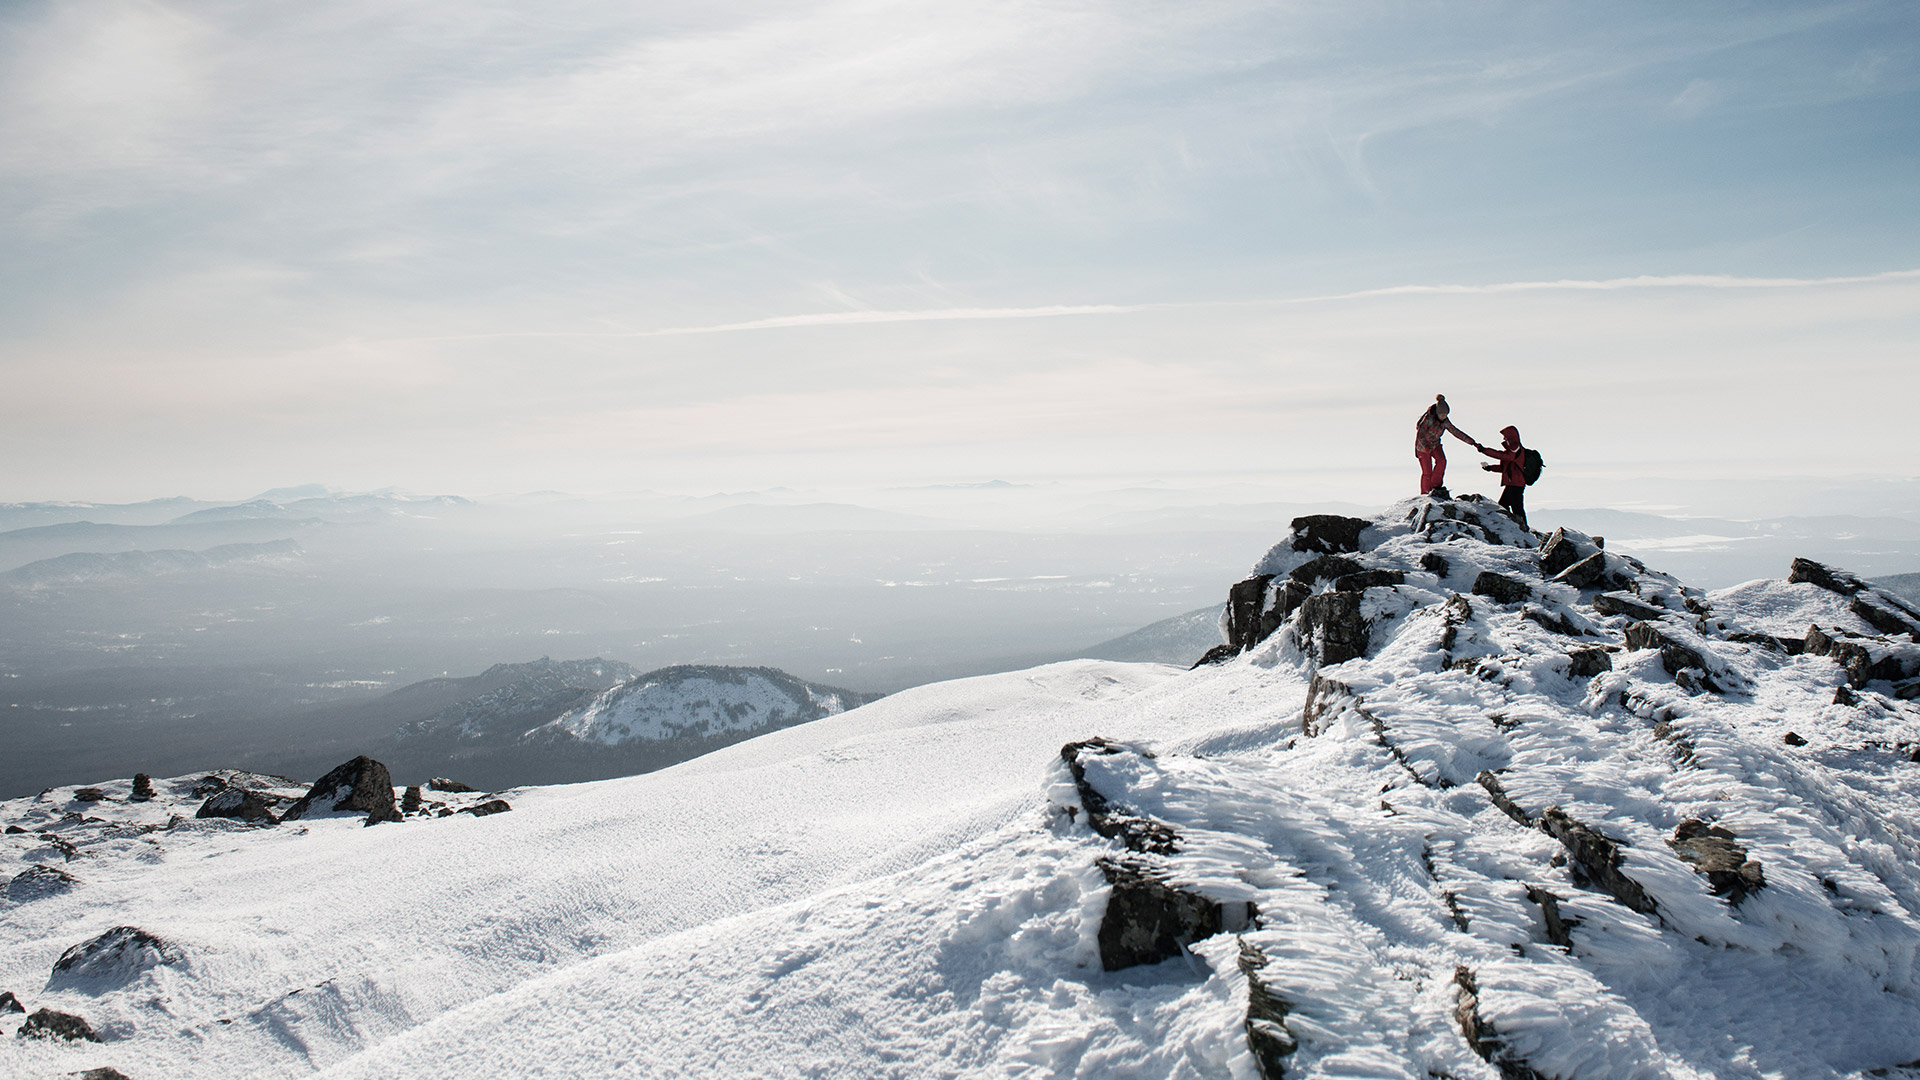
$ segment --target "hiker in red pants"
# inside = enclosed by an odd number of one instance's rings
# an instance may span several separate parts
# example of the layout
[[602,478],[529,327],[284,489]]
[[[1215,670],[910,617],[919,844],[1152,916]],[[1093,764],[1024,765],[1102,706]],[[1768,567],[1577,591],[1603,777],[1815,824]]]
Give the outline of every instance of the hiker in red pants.
[[1477,441],[1452,424],[1449,418],[1450,409],[1444,395],[1436,395],[1435,403],[1424,412],[1416,424],[1415,456],[1421,467],[1421,493],[1443,498],[1449,497],[1443,485],[1447,461],[1442,443],[1443,434],[1449,432],[1467,444],[1479,447]]
[[1526,448],[1522,445],[1516,426],[1502,428],[1503,448],[1498,450],[1476,444],[1479,452],[1495,459],[1497,463],[1482,465],[1483,470],[1498,472],[1504,489],[1498,504],[1508,510],[1523,530],[1529,528],[1524,503],[1524,492],[1528,482],[1525,472]]

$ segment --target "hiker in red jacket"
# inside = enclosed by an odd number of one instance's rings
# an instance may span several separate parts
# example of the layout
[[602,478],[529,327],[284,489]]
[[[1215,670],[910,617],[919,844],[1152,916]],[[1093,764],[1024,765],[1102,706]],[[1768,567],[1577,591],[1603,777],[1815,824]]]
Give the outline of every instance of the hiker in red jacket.
[[1415,456],[1421,467],[1421,493],[1443,498],[1449,496],[1443,486],[1447,461],[1442,442],[1443,435],[1448,432],[1470,445],[1479,447],[1477,441],[1452,424],[1449,418],[1450,409],[1444,395],[1436,395],[1435,403],[1424,412],[1416,424]]
[[1498,504],[1508,510],[1523,529],[1529,528],[1524,505],[1524,493],[1527,482],[1525,474],[1525,450],[1516,427],[1509,426],[1502,429],[1503,447],[1498,450],[1476,444],[1478,451],[1495,459],[1497,463],[1482,465],[1483,470],[1498,472],[1504,489]]

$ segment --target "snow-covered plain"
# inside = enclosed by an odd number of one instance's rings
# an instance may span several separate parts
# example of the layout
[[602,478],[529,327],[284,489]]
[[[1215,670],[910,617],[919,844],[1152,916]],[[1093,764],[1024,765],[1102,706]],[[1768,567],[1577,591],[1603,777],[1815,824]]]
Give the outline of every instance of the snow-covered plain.
[[[512,813],[362,827],[346,818],[251,830],[218,823],[115,838],[81,821],[52,826],[83,853],[69,861],[34,831],[6,837],[8,859],[56,863],[82,880],[71,892],[0,908],[0,990],[93,1020],[105,1044],[0,1039],[0,1074],[39,1077],[110,1064],[130,1076],[821,1077],[1259,1077],[1247,1034],[1249,992],[1284,1000],[1288,1077],[1920,1077],[1920,912],[1920,716],[1904,664],[1916,646],[1865,623],[1848,597],[1809,582],[1756,582],[1707,595],[1616,555],[1597,555],[1607,579],[1584,587],[1542,575],[1540,542],[1481,504],[1411,501],[1378,518],[1344,558],[1388,577],[1323,579],[1292,536],[1259,562],[1265,607],[1291,573],[1317,594],[1347,591],[1365,620],[1365,655],[1335,663],[1307,605],[1245,653],[1199,670],[1085,661],[920,688],[643,777],[507,793]],[[1174,888],[1258,911],[1251,923],[1158,964],[1103,971],[1099,936],[1113,890],[1096,859],[1142,859]],[[178,958],[87,985],[48,976],[62,951],[120,924],[164,938]],[[1087,790],[1178,835],[1170,853],[1143,854],[1089,829]],[[1740,893],[1686,861],[1689,822],[1724,832],[1753,869]],[[65,790],[0,806],[6,821],[150,812],[119,802],[68,805]],[[1815,623],[1905,681],[1850,677],[1832,657],[1792,651]],[[1608,872],[1539,826],[1558,819],[1591,828],[1618,856]],[[1095,735],[1118,741],[1073,779],[1059,747]],[[1489,571],[1524,586],[1525,597],[1483,596]]]

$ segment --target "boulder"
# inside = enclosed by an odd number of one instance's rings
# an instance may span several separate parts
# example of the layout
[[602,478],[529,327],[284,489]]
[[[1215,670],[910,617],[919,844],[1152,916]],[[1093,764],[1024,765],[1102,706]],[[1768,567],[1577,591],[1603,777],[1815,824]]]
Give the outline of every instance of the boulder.
[[[1678,676],[1683,670],[1694,669],[1708,674],[1719,666],[1708,659],[1703,653],[1683,642],[1659,624],[1642,621],[1629,625],[1624,632],[1628,649],[1638,650],[1656,648],[1660,651],[1662,666],[1670,675]],[[1707,687],[1713,688],[1710,679]]]
[[229,787],[212,795],[200,806],[195,815],[199,819],[220,818],[237,819],[260,824],[275,824],[277,820],[272,810],[277,801],[261,793],[238,787]]
[[1368,588],[1397,586],[1405,583],[1405,575],[1403,571],[1388,569],[1365,569],[1339,577],[1334,584],[1334,591],[1356,593],[1363,592]]
[[1232,644],[1224,643],[1212,647],[1190,667],[1190,671],[1204,666],[1222,663],[1239,654],[1241,648]]
[[1914,635],[1914,640],[1920,640],[1920,619],[1910,618],[1900,605],[1890,602],[1890,598],[1871,592],[1864,592],[1853,597],[1849,605],[1850,611],[1883,634],[1894,635],[1905,634]]
[[443,777],[437,777],[429,780],[426,786],[433,791],[453,793],[473,793],[479,790],[458,781]]
[[1563,572],[1581,559],[1582,555],[1574,541],[1568,537],[1563,528],[1556,528],[1540,549],[1540,569],[1543,577],[1551,578]]
[[0,992],[0,1014],[21,1013],[27,1012],[12,991]]
[[137,773],[133,780],[130,800],[136,802],[150,801],[157,796],[152,786],[152,779],[149,774]]
[[1519,604],[1531,598],[1532,591],[1527,584],[1514,578],[1491,571],[1484,571],[1477,575],[1471,589],[1473,594],[1486,596],[1500,604]]
[[1332,665],[1365,655],[1369,644],[1369,627],[1360,610],[1362,596],[1356,593],[1329,592],[1310,596],[1302,603],[1299,616],[1308,648],[1319,665]]
[[127,1076],[116,1069],[109,1067],[100,1067],[69,1074],[79,1080],[131,1080]]
[[1360,548],[1360,534],[1373,523],[1366,519],[1332,515],[1308,515],[1293,519],[1291,523],[1291,546],[1297,551],[1310,551],[1330,554],[1357,552]]
[[123,985],[151,967],[179,964],[184,957],[177,947],[152,934],[132,926],[118,926],[64,952],[54,965],[49,986],[83,983],[113,986]]
[[1737,905],[1753,892],[1766,885],[1761,864],[1748,858],[1746,849],[1736,843],[1736,835],[1723,827],[1707,824],[1697,819],[1688,819],[1680,823],[1668,844],[1679,858],[1708,879],[1712,893],[1728,898],[1729,903]]
[[107,800],[107,796],[103,789],[95,787],[81,787],[74,790],[73,797],[76,801],[92,803]]
[[1358,573],[1363,569],[1355,560],[1339,555],[1323,555],[1308,561],[1294,568],[1289,574],[1290,580],[1310,585],[1321,579],[1331,579]]
[[1097,936],[1103,969],[1110,972],[1145,964],[1154,964],[1184,954],[1191,943],[1210,937],[1223,930],[1223,913],[1220,903],[1168,884],[1157,869],[1143,862],[1102,857],[1097,862],[1111,889]]
[[65,893],[80,883],[78,879],[59,868],[43,865],[36,865],[14,877],[6,884],[5,897],[12,903],[25,903]]
[[68,1041],[85,1041],[98,1043],[102,1041],[86,1020],[79,1016],[43,1008],[32,1013],[16,1033],[19,1038],[58,1039]]
[[1612,670],[1611,655],[1605,647],[1594,646],[1586,648],[1574,649],[1567,652],[1569,659],[1569,675],[1573,677],[1591,677]]
[[403,815],[418,813],[421,807],[423,797],[420,785],[411,785],[406,788],[402,799],[400,808]]
[[1827,590],[1850,596],[1859,593],[1868,586],[1853,574],[1805,558],[1797,557],[1792,560],[1787,581],[1791,583],[1810,583]]
[[1783,739],[1784,744],[1789,746],[1798,747],[1807,745],[1807,740],[1793,731],[1789,731],[1784,734]]
[[204,798],[225,789],[230,786],[224,778],[214,774],[207,774],[194,783],[191,792],[194,796]]
[[21,835],[26,834],[29,830],[17,825],[9,824],[3,832],[7,835]]
[[282,816],[283,823],[325,813],[366,813],[366,826],[403,819],[395,802],[390,773],[386,765],[362,754],[333,769],[314,784],[305,796],[293,803]]
[[464,808],[459,812],[469,814],[479,817],[510,811],[511,807],[509,803],[501,799],[494,799],[472,806]]
[[1437,552],[1429,551],[1422,554],[1421,559],[1421,566],[1423,570],[1444,579],[1450,574],[1451,568],[1449,560],[1443,555]]
[[1605,551],[1597,552],[1572,564],[1555,576],[1553,581],[1570,585],[1583,590],[1595,588],[1609,582],[1613,575],[1609,570]]
[[1594,598],[1593,605],[1595,611],[1603,615],[1617,615],[1639,620],[1661,620],[1669,613],[1666,609],[1649,604],[1624,591],[1604,592]]
[[1650,915],[1656,913],[1656,905],[1639,884],[1621,871],[1626,843],[1609,838],[1588,826],[1571,818],[1557,804],[1542,812],[1539,821],[1540,829],[1560,842],[1565,849],[1573,868],[1631,910]]

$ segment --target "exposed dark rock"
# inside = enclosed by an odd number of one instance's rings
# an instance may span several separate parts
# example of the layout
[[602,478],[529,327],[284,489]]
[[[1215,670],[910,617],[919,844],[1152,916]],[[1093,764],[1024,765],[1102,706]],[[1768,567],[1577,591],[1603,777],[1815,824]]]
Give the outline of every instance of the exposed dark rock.
[[1806,653],[1828,656],[1846,670],[1850,684],[1857,689],[1874,680],[1897,681],[1917,674],[1902,658],[1879,639],[1853,636],[1840,631],[1828,632],[1817,626],[1809,628],[1806,640]]
[[237,819],[260,824],[275,824],[277,820],[272,810],[278,801],[270,796],[240,787],[229,787],[208,797],[195,814],[198,819],[220,818]]
[[1833,705],[1852,706],[1858,705],[1858,699],[1849,685],[1843,685],[1837,687],[1832,701]]
[[83,787],[74,789],[73,797],[76,801],[93,803],[107,800],[107,795],[102,789],[94,787]]
[[204,798],[220,791],[224,790],[231,785],[223,778],[214,774],[209,774],[194,783],[191,792],[194,796]]
[[1369,644],[1369,627],[1360,612],[1361,594],[1332,592],[1309,596],[1302,605],[1300,617],[1308,648],[1319,665],[1332,665],[1365,655]]
[[136,802],[150,801],[157,796],[152,786],[152,779],[149,774],[141,773],[136,773],[134,777],[130,796],[130,800]]
[[1335,515],[1310,515],[1296,518],[1291,523],[1292,536],[1291,545],[1295,551],[1333,553],[1355,552],[1359,550],[1361,533],[1372,524],[1369,520]]
[[1586,648],[1574,649],[1567,652],[1569,659],[1569,675],[1573,677],[1591,677],[1613,669],[1611,655],[1606,648],[1597,646]]
[[109,1067],[100,1067],[69,1074],[79,1080],[131,1080],[127,1076],[116,1069]]
[[21,1013],[27,1012],[22,1005],[12,991],[0,992],[0,1014]]
[[30,1015],[15,1034],[21,1038],[59,1039],[69,1041],[84,1041],[98,1043],[102,1041],[85,1019],[77,1015],[41,1008]]
[[1329,712],[1337,699],[1352,696],[1351,689],[1343,683],[1324,677],[1316,672],[1311,676],[1304,704],[1301,723],[1303,733],[1309,736],[1317,735],[1320,730],[1319,720]]
[[394,798],[390,773],[385,765],[363,754],[333,769],[314,784],[307,794],[290,806],[282,816],[282,821],[294,821],[319,812],[367,813],[365,825],[402,820]]
[[1737,631],[1727,634],[1727,640],[1741,643],[1758,645],[1769,650],[1790,655],[1799,655],[1805,651],[1806,643],[1805,638],[1785,638],[1767,634],[1754,632]]
[[29,831],[17,825],[9,824],[4,831],[6,835],[18,835],[25,834]]
[[1098,936],[1103,969],[1110,972],[1144,964],[1153,964],[1183,954],[1189,944],[1212,936],[1223,930],[1223,914],[1219,902],[1171,886],[1148,863],[1102,858],[1097,861],[1111,888]]
[[84,982],[123,984],[149,968],[180,963],[183,957],[178,948],[152,934],[131,926],[118,926],[64,952],[53,966],[51,985]]
[[1266,602],[1268,587],[1275,575],[1260,574],[1230,586],[1227,608],[1227,643],[1239,651],[1258,643],[1265,636],[1260,633],[1262,611]]
[[1831,591],[1850,596],[1859,593],[1867,587],[1865,583],[1850,573],[1805,558],[1797,557],[1792,560],[1787,581],[1791,583],[1810,583]]
[[482,817],[504,812],[511,811],[511,805],[503,799],[494,799],[472,806],[464,808],[459,812]]
[[419,812],[422,802],[422,794],[419,784],[406,787],[401,804],[401,813],[406,814],[413,814]]
[[1563,613],[1557,613],[1536,604],[1528,604],[1521,612],[1522,617],[1537,624],[1550,631],[1564,636],[1575,637],[1587,636],[1588,632]]
[[1912,700],[1920,697],[1920,680],[1914,680],[1897,685],[1894,689],[1896,698],[1902,700]]
[[1082,757],[1088,755],[1106,755],[1143,752],[1100,737],[1063,745],[1061,754],[1076,784],[1082,809],[1086,812],[1089,826],[1100,835],[1121,841],[1131,850],[1144,853],[1169,854],[1177,851],[1178,835],[1166,824],[1132,813],[1110,801],[1087,780]]
[[1476,576],[1471,590],[1474,594],[1486,596],[1501,604],[1514,604],[1521,603],[1531,598],[1532,590],[1522,581],[1491,571],[1484,571]]
[[1599,614],[1623,616],[1637,620],[1659,621],[1669,613],[1666,609],[1649,604],[1624,591],[1610,591],[1594,597],[1593,607]]
[[1422,554],[1421,559],[1421,566],[1423,570],[1442,578],[1449,576],[1451,569],[1449,560],[1443,555],[1437,552],[1429,551]]
[[443,777],[437,777],[429,780],[427,786],[430,790],[442,792],[457,793],[473,793],[479,790],[458,781]]
[[1680,859],[1708,878],[1712,892],[1727,898],[1731,904],[1738,905],[1749,895],[1766,884],[1761,864],[1748,858],[1746,849],[1735,842],[1736,835],[1723,827],[1707,824],[1697,819],[1688,819],[1680,823],[1668,844]]
[[1499,1070],[1504,1080],[1553,1080],[1535,1071],[1509,1052],[1505,1040],[1479,1015],[1477,983],[1471,970],[1464,965],[1456,967],[1454,981],[1458,989],[1454,1018],[1470,1048],[1484,1060]]
[[1190,670],[1196,669],[1201,666],[1212,665],[1222,663],[1236,656],[1241,651],[1239,647],[1232,644],[1225,643],[1215,646],[1210,649],[1191,666]]
[[1807,745],[1807,740],[1793,731],[1787,731],[1783,737],[1783,741],[1786,745],[1798,747]]
[[13,903],[24,903],[68,892],[79,883],[79,879],[56,867],[36,864],[8,881],[5,891],[6,898]]
[[1294,568],[1289,574],[1290,580],[1310,585],[1319,580],[1339,578],[1361,572],[1363,568],[1354,560],[1338,555],[1323,555]]
[[1895,635],[1901,634],[1920,635],[1920,619],[1911,618],[1886,596],[1872,592],[1865,592],[1853,597],[1848,608],[1857,616],[1884,634]]
[[1551,578],[1561,573],[1581,559],[1581,555],[1575,542],[1566,535],[1564,529],[1556,528],[1543,545],[1540,551],[1540,568],[1543,577]]
[[1454,592],[1443,607],[1443,628],[1439,645],[1444,652],[1451,652],[1456,642],[1459,627],[1472,619],[1473,613],[1470,601],[1464,596]]
[[1285,1059],[1298,1050],[1298,1041],[1285,1022],[1291,1005],[1273,991],[1260,974],[1269,961],[1260,949],[1241,939],[1239,943],[1239,968],[1248,981],[1248,1005],[1244,1028],[1257,1070],[1262,1080],[1283,1080]]
[[1703,654],[1679,640],[1662,627],[1654,623],[1643,621],[1631,624],[1626,628],[1625,637],[1628,648],[1635,650],[1656,648],[1660,651],[1662,668],[1678,679],[1683,671],[1700,673],[1692,679],[1701,687],[1716,693],[1723,692],[1708,673],[1710,664]]
[[1552,579],[1556,582],[1571,585],[1580,589],[1591,589],[1612,583],[1617,576],[1609,570],[1605,551],[1597,551],[1593,554],[1567,567]]
[[1622,872],[1624,842],[1614,840],[1571,818],[1559,806],[1551,806],[1540,815],[1539,828],[1559,841],[1567,851],[1571,861],[1590,881],[1606,891],[1626,907],[1644,914],[1654,914],[1657,906],[1640,885]]
[[1335,581],[1334,590],[1340,592],[1360,593],[1369,588],[1397,586],[1404,583],[1405,575],[1403,571],[1388,569],[1367,569],[1342,576]]
[[1487,792],[1493,805],[1522,826],[1530,828],[1535,824],[1532,817],[1509,797],[1495,774],[1490,771],[1484,770],[1477,775],[1476,780]]
[[1528,899],[1540,907],[1548,941],[1553,944],[1567,948],[1573,947],[1570,930],[1580,924],[1579,920],[1563,916],[1559,908],[1560,898],[1551,892],[1537,886],[1527,885],[1526,892]]

